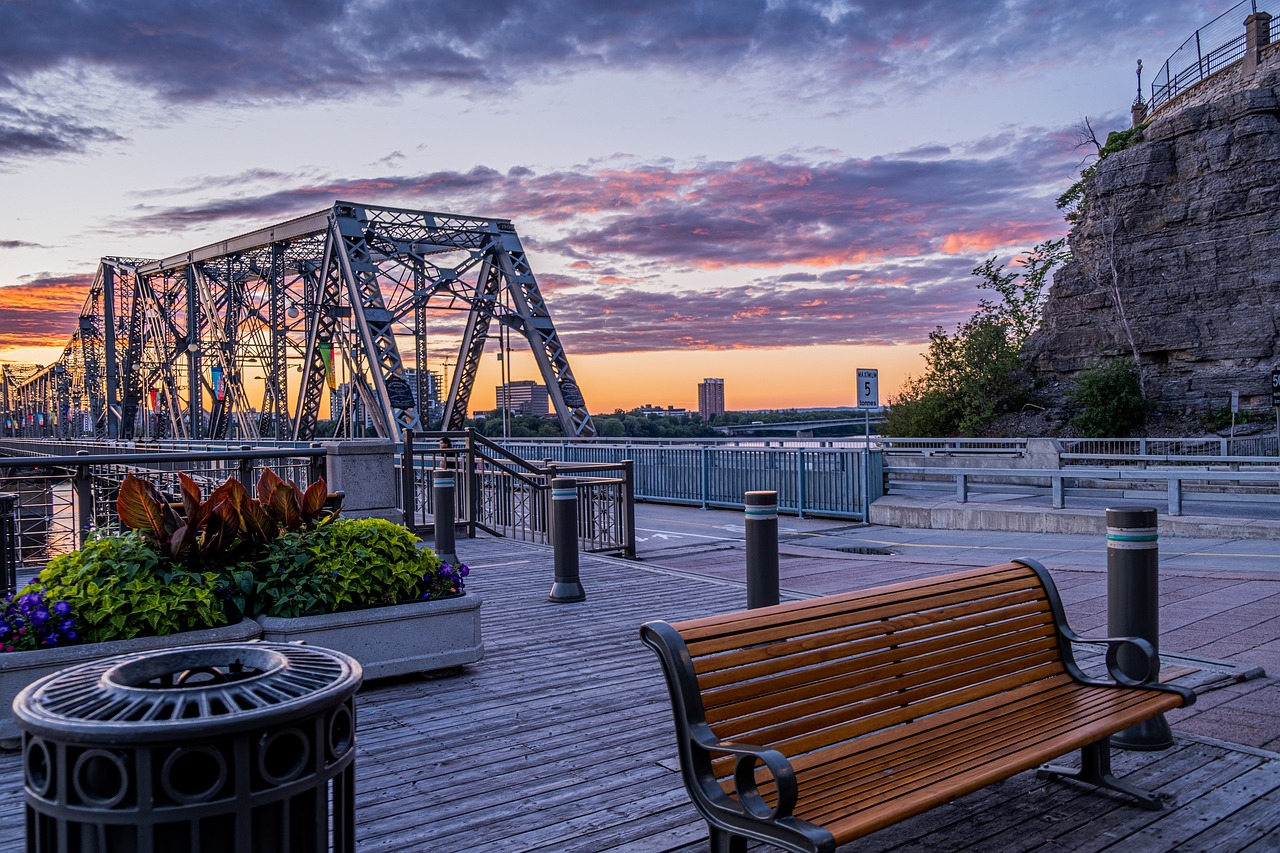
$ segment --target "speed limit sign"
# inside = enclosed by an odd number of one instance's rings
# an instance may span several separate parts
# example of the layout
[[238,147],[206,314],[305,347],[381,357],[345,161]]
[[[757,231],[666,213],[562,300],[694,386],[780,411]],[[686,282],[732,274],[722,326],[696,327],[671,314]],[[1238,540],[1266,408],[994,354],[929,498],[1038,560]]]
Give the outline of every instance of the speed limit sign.
[[857,407],[879,407],[878,396],[878,369],[862,369],[856,370],[857,376]]

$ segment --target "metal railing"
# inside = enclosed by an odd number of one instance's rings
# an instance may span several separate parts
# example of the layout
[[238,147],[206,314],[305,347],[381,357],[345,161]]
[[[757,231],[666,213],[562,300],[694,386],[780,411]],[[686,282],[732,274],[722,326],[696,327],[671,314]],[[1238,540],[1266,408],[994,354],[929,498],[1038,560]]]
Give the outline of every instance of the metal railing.
[[1217,501],[1234,503],[1249,502],[1274,506],[1280,505],[1280,471],[1218,471],[1183,469],[1078,468],[1074,469],[1016,469],[994,468],[902,467],[889,465],[884,468],[889,492],[900,494],[925,491],[935,493],[953,491],[957,502],[966,503],[971,493],[1049,495],[1052,508],[1064,509],[1067,497],[1166,499],[1168,515],[1182,515],[1185,500]]
[[[304,487],[323,476],[326,451],[321,448],[266,448],[176,453],[138,452],[93,454],[86,447],[73,455],[13,456],[0,457],[0,492],[17,495],[13,517],[13,552],[17,567],[25,572],[37,572],[51,557],[77,549],[83,544],[87,530],[117,525],[115,502],[120,483],[128,472],[154,482],[162,493],[180,501],[178,471],[192,476],[206,492],[232,476],[252,488],[266,467]],[[0,450],[15,453],[17,442],[9,441]]]
[[551,483],[554,478],[574,477],[578,493],[578,539],[581,550],[594,553],[619,553],[632,558],[635,554],[634,497],[634,469],[629,459],[601,462],[530,461],[470,430],[455,432],[406,433],[400,464],[401,501],[405,511],[406,526],[418,532],[429,530],[434,522],[432,474],[439,469],[456,473],[455,520],[473,537],[477,529],[503,537],[543,544],[551,544]]
[[1190,87],[1241,58],[1246,50],[1246,37],[1243,25],[1246,16],[1265,10],[1271,4],[1254,0],[1244,0],[1195,32],[1168,58],[1153,80],[1151,86],[1151,110],[1159,107]]
[[1027,446],[1027,438],[998,438],[994,439],[974,438],[920,438],[876,437],[873,442],[887,453],[914,453],[922,455],[999,455],[1020,456],[1025,454]]
[[1175,463],[1201,463],[1211,461],[1243,462],[1260,461],[1275,464],[1279,462],[1276,435],[1251,435],[1236,437],[1205,436],[1201,437],[1148,438],[1058,439],[1063,451],[1061,455],[1064,464],[1093,464],[1094,459],[1098,462],[1140,464],[1156,462]]
[[717,444],[644,444],[629,441],[527,442],[517,439],[502,442],[506,449],[518,455],[535,459],[538,455],[562,463],[618,464],[626,458],[634,461],[636,499],[711,507],[742,508],[745,491],[772,490],[778,493],[778,510],[803,516],[815,515],[866,520],[870,503],[881,495],[882,472],[880,451],[849,447],[768,446],[724,446]]

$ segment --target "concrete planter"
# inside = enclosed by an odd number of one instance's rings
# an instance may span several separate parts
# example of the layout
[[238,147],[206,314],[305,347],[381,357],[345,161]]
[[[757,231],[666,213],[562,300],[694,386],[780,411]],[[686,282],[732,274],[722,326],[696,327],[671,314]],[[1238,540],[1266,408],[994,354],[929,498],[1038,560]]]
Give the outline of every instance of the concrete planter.
[[201,644],[251,641],[259,638],[262,633],[260,626],[252,620],[245,619],[236,624],[217,628],[183,632],[165,636],[156,636],[0,654],[0,700],[3,704],[3,711],[0,715],[0,748],[17,748],[21,733],[11,715],[12,701],[23,688],[38,679],[68,667],[112,656],[147,651],[157,651]]
[[418,601],[317,616],[285,617],[258,616],[263,640],[278,642],[303,642],[347,653],[361,662],[366,680],[453,667],[478,661],[483,657],[480,616],[481,598],[472,592],[442,600]]

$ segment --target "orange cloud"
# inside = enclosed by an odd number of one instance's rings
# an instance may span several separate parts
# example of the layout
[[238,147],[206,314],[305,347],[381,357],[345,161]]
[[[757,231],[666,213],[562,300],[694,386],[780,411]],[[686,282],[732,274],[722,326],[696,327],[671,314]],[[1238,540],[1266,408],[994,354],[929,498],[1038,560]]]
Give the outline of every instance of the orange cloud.
[[0,288],[0,353],[9,353],[19,350],[55,348],[60,351],[73,334],[80,309],[93,280],[93,275],[74,275],[75,276],[41,278],[30,282]]

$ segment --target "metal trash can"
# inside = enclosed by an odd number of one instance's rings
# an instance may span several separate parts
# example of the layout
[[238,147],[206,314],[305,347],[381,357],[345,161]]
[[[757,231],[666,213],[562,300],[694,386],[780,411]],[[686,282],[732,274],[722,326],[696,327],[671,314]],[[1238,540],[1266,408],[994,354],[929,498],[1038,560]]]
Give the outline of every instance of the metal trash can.
[[312,646],[273,643],[219,644],[118,656],[68,668],[32,683],[15,698],[13,708],[22,733],[28,852],[143,853],[238,851],[327,851],[354,852],[354,794],[355,694],[363,677],[359,662],[343,653]]

